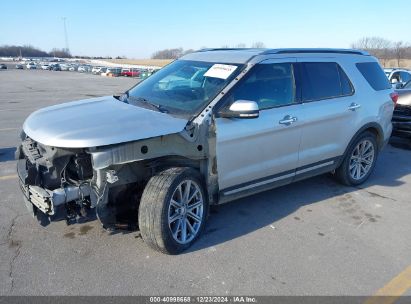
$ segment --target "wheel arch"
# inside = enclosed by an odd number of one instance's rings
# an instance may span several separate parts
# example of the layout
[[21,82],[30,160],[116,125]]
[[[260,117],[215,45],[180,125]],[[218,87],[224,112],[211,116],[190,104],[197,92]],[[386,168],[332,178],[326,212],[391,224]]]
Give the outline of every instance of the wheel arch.
[[384,145],[384,135],[382,127],[377,123],[375,122],[370,122],[361,127],[354,135],[347,146],[342,157],[341,157],[337,167],[341,165],[342,162],[346,156],[350,148],[355,142],[359,136],[365,132],[369,132],[373,133],[376,137],[378,147],[378,151],[381,150]]

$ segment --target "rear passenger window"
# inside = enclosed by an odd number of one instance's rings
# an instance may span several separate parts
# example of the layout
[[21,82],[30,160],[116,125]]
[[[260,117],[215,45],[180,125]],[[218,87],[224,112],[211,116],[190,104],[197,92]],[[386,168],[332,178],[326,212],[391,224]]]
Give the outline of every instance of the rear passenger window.
[[305,63],[302,63],[302,72],[303,76],[302,83],[302,98],[304,102],[327,99],[332,98],[350,95],[353,93],[353,88],[350,81],[347,76],[337,63],[331,62],[309,62]]
[[377,62],[365,62],[363,63],[357,63],[356,65],[358,69],[373,89],[377,91],[389,89],[391,88],[391,84],[389,83],[388,79],[380,66]]

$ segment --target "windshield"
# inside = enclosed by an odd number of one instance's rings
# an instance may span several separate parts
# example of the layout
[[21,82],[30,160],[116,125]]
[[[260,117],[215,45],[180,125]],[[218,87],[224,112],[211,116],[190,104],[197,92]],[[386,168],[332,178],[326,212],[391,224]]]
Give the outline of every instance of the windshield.
[[172,114],[188,117],[199,113],[242,69],[242,65],[224,64],[217,64],[208,62],[177,60],[157,72],[127,92],[127,102],[136,105],[141,105],[141,102],[148,103],[155,106],[156,109]]

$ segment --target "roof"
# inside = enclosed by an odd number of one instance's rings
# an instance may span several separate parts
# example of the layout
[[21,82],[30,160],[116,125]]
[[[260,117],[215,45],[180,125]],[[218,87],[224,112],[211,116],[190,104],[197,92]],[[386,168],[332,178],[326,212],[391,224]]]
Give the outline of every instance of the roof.
[[369,56],[368,52],[352,49],[342,49],[320,48],[294,48],[272,49],[239,48],[214,48],[212,49],[205,49],[185,55],[180,59],[187,60],[192,60],[205,61],[229,63],[246,63],[256,56],[271,55],[278,54],[276,55],[287,54],[345,54]]

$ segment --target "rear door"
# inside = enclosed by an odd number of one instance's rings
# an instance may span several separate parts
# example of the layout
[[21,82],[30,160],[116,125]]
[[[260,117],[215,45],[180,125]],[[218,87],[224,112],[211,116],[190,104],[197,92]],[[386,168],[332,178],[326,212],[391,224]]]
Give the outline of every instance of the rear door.
[[305,175],[325,171],[334,166],[339,156],[343,155],[347,144],[355,132],[356,121],[358,120],[361,109],[361,101],[354,95],[354,88],[346,73],[340,65],[332,58],[301,58],[299,65],[301,75],[302,113],[299,120],[302,128],[302,136],[299,155],[298,168],[296,174],[297,179]]
[[301,133],[301,127],[299,120],[301,107],[295,85],[294,68],[295,58],[280,60],[267,60],[257,65],[226,95],[225,102],[227,107],[235,101],[240,100],[252,100],[258,103],[260,110],[260,116],[254,119],[232,118],[216,118],[217,136],[217,161],[219,188],[227,195],[262,187],[275,182],[286,183],[292,180],[298,161],[298,155]]

